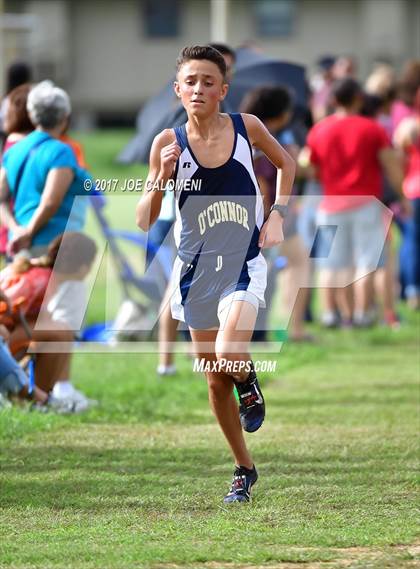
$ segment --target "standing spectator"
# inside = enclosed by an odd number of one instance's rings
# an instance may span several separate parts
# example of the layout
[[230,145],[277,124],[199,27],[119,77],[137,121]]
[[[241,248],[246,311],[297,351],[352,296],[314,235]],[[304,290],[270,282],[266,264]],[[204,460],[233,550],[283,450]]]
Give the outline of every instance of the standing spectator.
[[[364,103],[361,115],[375,119],[383,127],[391,138],[392,136],[391,108],[396,94],[396,77],[393,69],[390,65],[378,64],[365,82],[365,90]],[[396,299],[396,256],[392,246],[393,232],[389,230],[384,249],[384,256],[375,276],[375,292],[383,307],[383,317],[384,323],[394,329],[399,329],[400,324],[395,305]],[[400,196],[393,188],[386,176],[383,176],[383,189],[382,202],[396,214],[393,220],[399,226],[401,222],[399,202]]]
[[20,141],[27,135],[35,129],[30,119],[26,108],[28,95],[32,87],[28,82],[17,87],[9,93],[7,107],[3,123],[5,132],[7,136],[3,150],[4,153],[14,144]]
[[0,106],[0,132],[5,130],[3,122],[7,111],[7,107],[9,103],[9,94],[17,87],[21,85],[32,81],[32,71],[30,66],[24,62],[16,62],[11,64],[7,70],[6,85],[6,92]]
[[[8,150],[3,157],[3,165],[0,175],[0,209],[2,216],[12,235],[10,246],[11,253],[15,253],[24,248],[34,248],[33,254],[45,252],[49,242],[58,235],[64,232],[70,220],[72,230],[81,230],[85,220],[85,207],[79,203],[80,210],[72,213],[72,207],[76,196],[84,193],[82,184],[89,175],[78,167],[74,153],[70,147],[59,140],[67,121],[71,109],[68,94],[48,81],[44,81],[32,89],[29,94],[27,104],[30,117],[36,128],[31,134]],[[14,215],[7,204],[10,196],[15,200]]]
[[332,247],[325,257],[317,259],[322,269],[321,280],[324,321],[334,318],[335,306],[331,306],[331,297],[325,290],[334,287],[342,287],[344,282],[349,282],[349,276],[355,269],[354,302],[354,313],[345,290],[340,290],[337,299],[342,317],[349,322],[353,317],[355,325],[366,326],[372,323],[369,311],[373,277],[385,240],[385,231],[379,199],[382,193],[382,166],[395,187],[400,191],[402,176],[400,164],[390,145],[390,141],[384,129],[376,121],[358,115],[363,102],[361,86],[353,79],[349,78],[337,82],[333,91],[336,104],[336,112],[313,127],[308,136],[307,144],[310,152],[310,159],[320,178],[324,194],[318,214],[318,224],[326,229],[338,228],[334,236],[324,231],[321,235],[322,247]]
[[[283,311],[290,319],[288,323],[290,331],[290,339],[294,341],[303,341],[312,339],[309,335],[305,333],[304,322],[304,317],[308,294],[309,278],[309,257],[302,239],[297,230],[297,207],[296,200],[292,198],[289,202],[289,211],[284,223],[284,241],[280,244],[278,252],[287,259],[287,266],[282,270],[280,280],[280,291],[282,299]],[[292,112],[292,100],[288,91],[282,87],[260,87],[250,92],[245,98],[241,105],[241,112],[252,114],[258,117],[295,160],[298,156],[299,150],[291,130],[287,128]],[[275,202],[277,170],[267,157],[260,152],[254,152],[254,168],[264,201],[264,213],[267,218],[271,205]],[[268,271],[266,295],[266,308],[260,311],[257,320],[256,330],[261,331],[253,338],[265,339],[267,320],[271,306],[276,283],[277,271],[275,267],[275,259],[278,253],[273,250],[274,256],[266,253]]]
[[356,74],[356,64],[352,56],[340,56],[334,63],[332,70],[334,80],[341,80],[347,78],[355,78]]
[[391,110],[396,94],[396,80],[394,71],[391,66],[384,64],[379,64],[369,76],[365,83],[365,92],[369,95],[379,98],[379,108],[377,108],[377,112],[372,114],[385,129],[390,136],[392,136],[392,129]]
[[324,56],[318,60],[317,64],[320,70],[320,72],[314,76],[311,82],[312,95],[311,102],[311,108],[313,119],[316,122],[326,117],[331,111],[331,91],[334,80],[333,69],[336,58],[332,56]]
[[416,108],[416,100],[420,87],[420,60],[411,60],[405,64],[397,85],[397,98],[392,107],[391,115],[393,132],[396,130],[400,122],[406,118],[415,117],[417,113]]
[[404,291],[409,306],[414,309],[420,309],[420,173],[420,60],[407,62],[399,82],[398,91],[398,99],[394,104],[392,111],[393,125],[395,129],[394,136],[395,145],[403,151],[405,166],[405,173],[403,185],[404,194],[411,203],[412,215],[410,219],[403,224],[403,241],[400,254]]
[[[3,152],[5,152],[15,144],[24,138],[24,137],[35,129],[31,122],[26,109],[27,99],[31,86],[28,82],[17,87],[11,91],[8,97],[8,102],[4,119],[4,128],[6,136]],[[7,239],[7,227],[0,223],[0,255],[6,255]]]

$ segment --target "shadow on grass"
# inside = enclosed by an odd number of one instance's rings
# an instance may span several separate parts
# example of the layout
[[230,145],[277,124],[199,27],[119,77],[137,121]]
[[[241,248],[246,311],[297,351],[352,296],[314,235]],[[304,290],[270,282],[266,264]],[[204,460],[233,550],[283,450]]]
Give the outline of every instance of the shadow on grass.
[[[51,446],[47,447],[21,447],[15,450],[10,449],[0,462],[0,470],[4,477],[1,487],[0,507],[44,507],[63,510],[86,509],[97,512],[108,511],[110,507],[121,508],[137,507],[152,511],[167,510],[172,508],[190,510],[195,509],[194,502],[202,488],[210,489],[214,486],[214,495],[218,495],[221,489],[228,485],[231,472],[223,450],[200,447],[172,449],[165,447],[130,449],[115,449],[79,448],[68,446]],[[327,484],[335,488],[334,493],[338,496],[348,491],[349,486],[356,481],[360,489],[387,484],[403,483],[415,476],[416,469],[406,463],[401,467],[402,456],[393,455],[379,460],[372,468],[372,448],[343,457],[338,454],[319,455],[315,452],[297,455],[264,448],[258,452],[258,460],[264,471],[264,480],[268,490],[275,493],[301,491],[304,486],[313,488],[308,494],[317,493]],[[204,505],[200,499],[200,509]],[[400,466],[398,470],[396,460]]]

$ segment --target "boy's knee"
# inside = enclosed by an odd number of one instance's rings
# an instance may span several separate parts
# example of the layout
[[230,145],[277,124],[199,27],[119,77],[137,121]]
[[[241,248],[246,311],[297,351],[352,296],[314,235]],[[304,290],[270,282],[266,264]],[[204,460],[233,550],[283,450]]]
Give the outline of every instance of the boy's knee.
[[223,351],[220,351],[216,352],[217,363],[218,365],[218,369],[222,372],[229,374],[229,369],[231,368],[232,364],[231,355],[226,352],[222,350]]
[[241,364],[242,360],[239,354],[234,353],[225,351],[220,351],[222,352],[217,353],[217,359],[219,367],[221,371],[228,375],[235,376],[238,371],[238,367]]
[[207,380],[208,385],[209,395],[213,401],[225,401],[232,389],[232,382],[227,383],[226,378],[222,378],[219,376],[210,375]]

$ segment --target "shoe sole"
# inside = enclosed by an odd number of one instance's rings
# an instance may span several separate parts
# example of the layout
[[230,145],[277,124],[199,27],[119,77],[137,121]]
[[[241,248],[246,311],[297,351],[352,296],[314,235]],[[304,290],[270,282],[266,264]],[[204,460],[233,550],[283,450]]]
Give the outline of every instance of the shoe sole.
[[264,422],[264,418],[263,421],[255,428],[251,429],[247,428],[241,423],[243,430],[248,433],[253,433],[259,430],[262,426]]
[[252,492],[253,488],[257,482],[258,481],[258,477],[250,487],[249,492],[249,499],[247,500],[234,500],[226,502],[224,501],[225,504],[241,503],[246,503],[248,504],[252,502]]
[[245,432],[251,433],[255,432],[260,429],[264,422],[265,418],[265,408],[264,410],[264,414],[261,421],[255,428],[246,428],[246,427],[245,423],[244,425],[245,419],[243,420],[241,416],[240,417],[241,426]]

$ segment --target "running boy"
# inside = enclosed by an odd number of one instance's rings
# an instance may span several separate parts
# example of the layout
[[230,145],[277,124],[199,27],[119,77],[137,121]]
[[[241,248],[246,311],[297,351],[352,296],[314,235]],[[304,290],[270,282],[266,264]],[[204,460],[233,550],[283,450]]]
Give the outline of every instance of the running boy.
[[[174,318],[185,321],[189,327],[196,355],[212,364],[206,373],[210,404],[231,449],[236,465],[231,490],[225,497],[224,502],[249,501],[251,488],[259,477],[241,431],[255,432],[264,420],[265,406],[249,353],[249,346],[259,307],[264,305],[264,291],[266,284],[266,264],[259,248],[278,245],[283,239],[283,222],[294,178],[295,164],[293,160],[255,116],[219,113],[219,105],[227,95],[226,66],[221,53],[208,46],[193,46],[182,49],[177,61],[177,77],[174,88],[188,115],[188,122],[180,127],[163,130],[155,139],[151,150],[149,174],[146,183],[146,192],[137,206],[136,219],[139,227],[146,232],[158,217],[166,185],[171,178],[175,181],[177,216],[175,231],[178,254],[173,271],[171,307]],[[265,223],[260,191],[253,171],[251,146],[261,150],[282,173],[278,176],[276,198]],[[239,397],[239,413],[233,390],[234,385]],[[199,191],[191,191],[193,181],[198,182]]]

